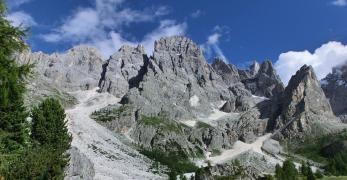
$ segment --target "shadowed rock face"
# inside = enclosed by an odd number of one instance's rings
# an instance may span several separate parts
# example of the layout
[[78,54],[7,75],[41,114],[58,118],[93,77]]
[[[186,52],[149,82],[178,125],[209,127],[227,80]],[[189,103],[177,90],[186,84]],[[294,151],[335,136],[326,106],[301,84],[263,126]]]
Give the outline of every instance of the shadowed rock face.
[[226,64],[223,60],[219,58],[215,58],[212,64],[212,66],[218,75],[220,75],[227,86],[230,86],[236,83],[240,82],[240,77],[238,73],[238,69],[234,65],[230,64]]
[[131,87],[139,83],[140,79],[139,79],[141,75],[143,75],[146,67],[145,67],[148,63],[148,59],[144,51],[143,46],[139,45],[139,46],[135,48],[128,46],[122,46],[119,51],[110,57],[103,65],[103,71],[102,71],[99,83],[100,91],[103,92],[108,92],[118,97],[122,97]]
[[281,131],[284,138],[292,138],[301,137],[305,135],[320,135],[332,132],[338,131],[344,126],[339,126],[339,120],[334,116],[329,103],[325,96],[323,91],[311,66],[307,66],[305,65],[292,77],[282,96],[280,108],[280,114],[275,122],[275,129],[284,129]]
[[249,70],[239,70],[239,72],[241,79],[242,83],[244,84],[246,89],[250,90],[254,95],[258,96],[271,97],[275,95],[278,95],[284,91],[284,86],[276,72],[271,62],[269,61],[265,61],[260,65],[256,62],[251,65]]
[[333,68],[333,69],[332,73],[328,74],[322,81],[321,79],[321,86],[324,91],[325,94],[329,100],[333,111],[335,115],[339,116],[341,120],[347,123],[347,105],[346,107],[347,99],[347,62],[346,64]]

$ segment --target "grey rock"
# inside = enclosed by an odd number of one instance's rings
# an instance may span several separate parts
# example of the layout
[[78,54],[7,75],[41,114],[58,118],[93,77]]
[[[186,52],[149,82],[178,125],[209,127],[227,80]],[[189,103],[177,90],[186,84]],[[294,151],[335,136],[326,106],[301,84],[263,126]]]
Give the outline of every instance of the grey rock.
[[15,55],[16,61],[21,64],[34,64],[33,72],[33,76],[28,79],[29,83],[27,87],[28,91],[27,91],[25,100],[27,105],[32,105],[36,104],[41,100],[47,97],[52,96],[61,100],[61,101],[65,107],[69,107],[76,103],[74,98],[67,93],[69,92],[79,90],[86,90],[96,88],[102,71],[102,65],[103,61],[98,51],[93,48],[85,46],[77,46],[64,53],[54,53],[49,55],[41,52],[37,52],[33,53],[28,51]]
[[136,113],[131,106],[115,104],[116,105],[109,105],[95,112],[91,115],[91,118],[95,120],[100,124],[115,132],[120,133],[125,133],[136,123],[136,119],[137,115]]
[[284,151],[283,150],[279,142],[273,139],[269,139],[265,141],[264,142],[262,146],[262,150],[270,154],[277,155]]
[[331,105],[333,111],[340,119],[346,123],[347,123],[347,105],[346,107],[347,99],[347,63],[344,64],[333,68],[332,73],[329,73],[325,78],[321,80],[321,86],[327,98],[328,98]]
[[93,180],[95,174],[93,165],[89,159],[76,148],[74,147],[72,147],[69,151],[68,153],[70,153],[70,160],[69,165],[66,170],[65,173],[66,174],[64,179],[69,180]]
[[312,67],[305,65],[291,78],[281,100],[280,114],[275,122],[275,129],[280,130],[284,138],[301,138],[306,135],[313,136],[317,136],[328,133],[338,132],[345,127],[338,118],[335,117],[330,106],[329,102],[326,98],[323,91],[320,86]]
[[267,119],[260,119],[260,117],[261,113],[255,108],[253,108],[241,114],[240,118],[232,125],[232,129],[238,134],[239,140],[248,143],[254,142],[258,136],[264,135],[266,132],[267,123]]
[[141,146],[146,149],[157,149],[166,152],[176,152],[183,153],[190,156],[196,157],[202,156],[205,152],[215,150],[219,150],[223,148],[231,148],[234,142],[236,142],[237,138],[236,134],[234,132],[216,128],[206,124],[194,128],[186,126],[176,121],[164,118],[161,118],[161,122],[153,123],[145,122],[141,120],[137,123],[129,133],[131,138]]
[[149,61],[146,67],[140,82],[135,86],[129,90],[122,100],[122,104],[133,104],[139,110],[140,114],[151,115],[156,115],[165,112],[170,118],[177,119],[186,119],[194,117],[198,114],[209,114],[212,110],[211,103],[217,103],[223,100],[228,100],[231,96],[230,92],[220,76],[214,70],[205,60],[199,47],[189,39],[181,36],[172,36],[174,37],[163,38],[155,42],[155,47],[153,56]]
[[277,95],[283,92],[284,90],[284,86],[276,72],[271,62],[269,61],[265,61],[260,65],[256,62],[251,65],[249,70],[239,70],[239,72],[241,79],[242,83],[245,85],[246,89],[250,90],[254,95],[258,96],[271,97],[275,95]]
[[122,97],[129,89],[138,84],[141,79],[139,79],[144,72],[146,67],[144,66],[148,63],[148,59],[144,51],[143,46],[140,45],[135,48],[128,46],[123,46],[119,49],[117,53],[113,54],[103,65],[103,69],[100,80],[98,85],[101,92],[108,92],[118,97]]
[[78,46],[69,50],[65,53],[60,54],[56,53],[49,55],[41,52],[33,53],[29,52],[25,52],[16,56],[17,61],[22,64],[35,64],[34,72],[36,76],[33,83],[44,81],[50,84],[51,86],[61,90],[66,91],[87,90],[92,88],[97,87],[100,76],[100,72],[102,72],[102,65],[103,61],[100,54],[96,49],[86,46]]
[[215,58],[212,64],[213,69],[215,70],[218,75],[222,77],[223,81],[225,82],[227,86],[230,86],[236,83],[240,82],[240,77],[238,73],[238,69],[234,65],[230,64],[226,64],[221,58]]

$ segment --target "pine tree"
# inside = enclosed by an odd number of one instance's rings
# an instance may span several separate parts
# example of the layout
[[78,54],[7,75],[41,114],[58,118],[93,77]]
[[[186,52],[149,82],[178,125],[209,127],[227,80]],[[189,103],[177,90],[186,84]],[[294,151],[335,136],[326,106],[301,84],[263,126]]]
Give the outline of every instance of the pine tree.
[[26,46],[23,40],[25,33],[21,28],[12,26],[9,21],[5,19],[6,13],[6,9],[3,1],[0,0],[0,153],[10,153],[22,149],[25,145],[28,139],[28,134],[26,130],[26,119],[28,114],[24,105],[23,96],[25,92],[25,77],[30,74],[31,65],[23,65],[21,66],[16,63],[13,58],[13,54],[25,50]]
[[44,146],[47,145],[60,152],[64,152],[70,148],[71,137],[68,132],[65,119],[66,115],[64,109],[58,100],[52,98],[48,98],[32,110],[32,128],[31,135],[32,139],[38,142],[39,144]]
[[[43,153],[48,152],[49,156],[42,160],[46,165],[44,169],[37,169],[35,172],[41,176],[43,176],[47,179],[62,179],[64,173],[64,169],[68,162],[69,156],[65,152],[70,148],[71,138],[68,132],[65,119],[65,113],[63,108],[57,99],[49,98],[45,100],[32,110],[32,125],[31,136],[37,149],[41,150]],[[29,160],[33,160],[33,158],[29,158]],[[28,174],[24,172],[23,174]]]
[[307,164],[308,163],[306,163],[303,161],[302,161],[300,169],[302,175],[307,176],[308,175],[309,167]]

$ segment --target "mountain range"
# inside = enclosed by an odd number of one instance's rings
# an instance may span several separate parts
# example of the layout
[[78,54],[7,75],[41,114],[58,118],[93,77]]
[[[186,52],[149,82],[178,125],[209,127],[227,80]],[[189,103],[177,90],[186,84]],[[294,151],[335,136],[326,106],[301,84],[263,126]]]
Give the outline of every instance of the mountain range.
[[[166,166],[153,167],[154,159],[142,152],[154,152],[177,153],[189,158],[197,167],[208,167],[211,173],[200,178],[211,179],[215,176],[229,175],[235,172],[235,168],[230,162],[237,159],[245,169],[248,179],[256,179],[267,173],[274,173],[276,164],[284,162],[287,151],[282,142],[299,143],[308,138],[313,138],[344,131],[347,127],[347,63],[333,69],[331,73],[321,80],[317,79],[313,67],[305,65],[299,69],[285,87],[270,61],[255,62],[247,69],[240,69],[220,58],[215,58],[211,64],[206,61],[199,46],[190,39],[180,36],[162,37],[155,42],[153,54],[146,54],[143,46],[132,47],[124,45],[105,61],[96,49],[82,45],[73,48],[64,53],[45,54],[41,52],[25,52],[16,55],[16,60],[22,64],[35,64],[34,75],[30,81],[26,98],[27,104],[34,104],[47,97],[52,96],[60,99],[66,110],[69,130],[73,137],[70,164],[66,174],[66,179],[167,179]],[[187,172],[186,176],[192,176],[191,172]],[[312,164],[314,168],[321,168]]]

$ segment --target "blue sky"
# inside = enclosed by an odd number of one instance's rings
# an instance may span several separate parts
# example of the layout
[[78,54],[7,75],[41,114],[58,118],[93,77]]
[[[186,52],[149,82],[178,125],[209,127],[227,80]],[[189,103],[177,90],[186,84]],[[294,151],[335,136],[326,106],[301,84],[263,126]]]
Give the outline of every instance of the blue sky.
[[[227,61],[240,67],[244,67],[254,60],[262,61],[266,59],[271,59],[279,70],[288,71],[286,66],[292,66],[290,71],[280,76],[290,76],[297,67],[305,62],[311,64],[317,69],[319,77],[328,74],[327,69],[320,75],[320,68],[330,61],[331,56],[317,57],[316,52],[320,48],[328,48],[328,54],[337,54],[337,63],[330,63],[329,67],[340,63],[346,58],[344,49],[347,42],[347,0],[221,0],[217,1],[205,0],[194,1],[180,0],[51,0],[8,0],[9,12],[9,18],[16,25],[21,23],[32,28],[28,41],[33,51],[42,51],[47,53],[64,51],[77,44],[87,44],[97,47],[106,57],[114,52],[124,43],[134,45],[138,43],[144,44],[147,52],[150,53],[153,47],[152,42],[162,36],[166,36],[179,34],[187,36],[202,47],[209,62],[215,56],[222,56]],[[337,48],[342,48],[341,52],[335,52]],[[290,50],[296,52],[290,54]]]

